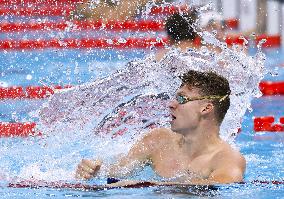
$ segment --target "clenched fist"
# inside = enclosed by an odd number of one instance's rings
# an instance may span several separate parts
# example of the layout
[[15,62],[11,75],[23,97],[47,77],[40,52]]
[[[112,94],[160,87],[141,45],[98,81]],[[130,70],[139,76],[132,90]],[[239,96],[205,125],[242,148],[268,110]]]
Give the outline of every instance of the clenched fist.
[[91,160],[83,159],[78,166],[76,171],[76,175],[75,177],[79,179],[85,179],[87,180],[92,178],[96,176],[96,175],[100,169],[102,164],[102,161],[100,160],[93,161]]

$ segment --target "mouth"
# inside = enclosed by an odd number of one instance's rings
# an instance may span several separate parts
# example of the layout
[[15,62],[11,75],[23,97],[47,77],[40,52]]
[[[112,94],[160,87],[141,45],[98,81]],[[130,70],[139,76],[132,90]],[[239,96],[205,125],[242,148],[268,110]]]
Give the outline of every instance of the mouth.
[[176,120],[176,115],[175,117],[172,113],[171,115],[172,121]]

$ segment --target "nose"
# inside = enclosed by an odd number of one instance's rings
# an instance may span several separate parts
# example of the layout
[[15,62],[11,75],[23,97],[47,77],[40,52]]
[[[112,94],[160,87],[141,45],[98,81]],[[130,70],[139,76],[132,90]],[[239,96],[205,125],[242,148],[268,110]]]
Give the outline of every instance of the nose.
[[176,108],[178,104],[177,100],[173,99],[169,102],[169,108],[172,109],[176,109]]

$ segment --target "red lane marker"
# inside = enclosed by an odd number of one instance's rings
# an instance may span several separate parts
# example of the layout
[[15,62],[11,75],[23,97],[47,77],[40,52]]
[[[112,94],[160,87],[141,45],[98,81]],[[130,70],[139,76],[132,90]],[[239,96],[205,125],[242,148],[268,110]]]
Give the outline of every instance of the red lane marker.
[[261,132],[265,131],[272,132],[284,132],[284,117],[281,117],[280,120],[280,124],[272,124],[275,122],[275,118],[272,116],[265,116],[267,117],[262,117],[254,118],[254,131],[257,132]]
[[[36,1],[37,0],[29,1],[25,1],[18,0],[12,1],[10,5],[8,0],[8,2],[0,1],[0,5],[3,4],[10,7],[9,8],[5,7],[0,7],[0,16],[8,15],[17,16],[69,16],[71,12],[76,9],[76,4],[82,2],[83,0],[73,0],[66,1],[62,0],[54,1],[50,0],[44,1],[46,0]],[[184,12],[189,10],[189,8],[186,4],[182,6],[156,6],[151,8],[150,15],[167,15],[175,13],[180,11]],[[237,19],[229,19],[224,21],[228,28],[237,29],[239,24]],[[10,6],[14,4],[21,6]],[[25,4],[30,6],[24,6]]]
[[[257,44],[263,39],[267,40],[266,41],[262,46],[263,47],[279,47],[281,44],[281,39],[280,35],[258,35],[260,36],[256,36],[255,40],[254,38],[256,44]],[[244,39],[240,36],[242,35],[237,36],[237,35],[232,36],[228,35],[226,38],[226,42],[228,45],[237,44],[243,45],[244,43]],[[249,38],[245,37],[246,40],[250,40]]]
[[50,87],[44,86],[29,86],[25,88],[18,86],[14,86],[12,87],[0,87],[0,100],[7,99],[20,99],[24,98],[35,99],[41,99],[49,96],[53,94],[55,89],[59,89],[68,88],[72,86],[63,86],[65,87],[59,86]]
[[46,30],[53,30],[60,31],[64,30],[69,27],[72,30],[104,30],[123,31],[127,30],[136,31],[164,31],[164,22],[162,21],[144,20],[146,21],[110,21],[106,22],[98,21],[72,21],[50,22],[43,22],[39,23],[35,22],[29,23],[0,23],[0,31],[7,32],[23,32],[27,31]]
[[47,4],[45,5],[56,4],[70,4],[83,2],[85,0],[1,0],[0,3],[0,5],[6,5],[4,6],[15,5],[23,5],[27,4],[40,5]]
[[260,40],[265,39],[266,41],[263,45],[263,47],[279,47],[281,43],[281,39],[280,35],[259,35],[258,37],[257,35],[256,42],[257,44]]
[[[30,31],[51,30],[62,31],[70,27],[71,31],[78,30],[76,31],[83,30],[102,30],[123,31],[127,30],[136,31],[164,31],[164,21],[158,20],[127,21],[110,21],[104,22],[100,20],[98,21],[88,21],[71,21],[49,22],[30,22],[24,23],[26,22],[16,23],[4,23],[6,22],[0,24],[0,31],[7,32],[21,32]],[[233,20],[227,23],[230,28],[236,28]]]
[[[59,4],[53,3],[50,4],[46,3],[41,4],[39,3],[27,3],[27,5],[31,5],[29,7],[25,6],[22,6],[25,4],[20,4],[21,6],[10,6],[9,8],[5,7],[0,7],[0,16],[8,15],[17,16],[67,16],[71,13],[70,12],[75,10],[76,6],[75,4],[79,2],[74,2],[76,3],[63,4],[65,3],[57,3]],[[186,11],[188,10],[188,6],[184,5],[186,6],[167,6],[161,7],[163,6],[152,7],[150,13],[148,14],[153,15],[166,15],[174,13],[178,11]],[[4,5],[8,6],[10,5],[6,4]],[[56,6],[50,6],[53,5],[56,4]]]
[[[35,127],[36,127],[36,123],[32,122],[22,123],[14,123],[0,122],[0,137],[23,137],[34,136],[38,136],[42,135],[40,132],[36,132]],[[284,117],[280,117],[280,123],[282,124],[273,124],[274,120],[274,117],[268,116],[269,117],[264,117],[254,118],[254,131],[257,132],[264,132],[262,131],[269,132],[284,132]],[[117,137],[115,136],[121,135],[119,131],[113,138]]]
[[36,124],[32,122],[33,123],[10,123],[0,122],[0,137],[23,137],[34,136],[38,136],[42,134],[40,133],[35,131],[35,128]]
[[[54,89],[58,89],[69,88],[72,86],[68,85],[63,87],[61,86],[55,86],[51,87],[43,86],[29,86],[25,88],[24,88],[20,86],[4,87],[0,87],[0,100],[7,99],[29,98],[31,99],[44,98],[49,96],[53,94],[54,93]],[[268,82],[264,81],[259,84],[260,89],[265,96],[268,95],[284,95],[284,82]]]
[[186,5],[182,5],[184,6],[178,6],[180,7],[174,6],[163,6],[165,7],[160,6],[156,6],[151,8],[151,10],[150,14],[154,15],[158,15],[162,14],[165,15],[172,14],[176,12],[180,12],[178,11],[184,12],[189,10],[189,7]]
[[0,16],[7,16],[5,15],[14,16],[57,16],[69,16],[72,11],[75,10],[75,6],[70,6],[72,5],[66,6],[62,6],[56,5],[58,6],[49,6],[45,7],[35,8],[33,6],[29,7],[21,7],[17,9],[13,8],[10,8],[0,7]]
[[0,50],[17,50],[28,49],[32,50],[36,49],[53,48],[142,48],[159,47],[163,47],[169,41],[165,38],[159,40],[156,38],[138,38],[116,39],[117,38],[111,39],[95,39],[97,38],[89,39],[83,38],[79,39],[69,38],[70,39],[57,40],[59,39],[41,40],[0,40]]
[[283,95],[284,93],[284,81],[274,82],[268,81],[264,81],[260,83],[259,86],[260,89],[264,96],[265,95]]
[[226,26],[227,27],[233,29],[237,29],[239,26],[239,20],[237,19],[228,19],[224,21]]
[[[89,38],[91,39],[83,38],[77,39],[73,38],[64,39],[60,40],[56,39],[43,40],[37,39],[39,40],[0,40],[0,50],[15,50],[32,49],[30,50],[49,48],[140,48],[159,47],[163,47],[170,42],[166,38],[160,38],[162,39],[154,38],[128,38],[124,39],[110,38],[109,39],[105,38]],[[238,44],[242,45],[244,42],[244,40],[238,36],[228,36],[226,39],[227,44],[230,45],[234,44]],[[267,41],[269,45],[264,45],[264,47],[275,47],[276,43],[270,42],[270,37],[272,41],[273,39],[281,36],[267,36]],[[259,41],[263,36],[255,38]]]

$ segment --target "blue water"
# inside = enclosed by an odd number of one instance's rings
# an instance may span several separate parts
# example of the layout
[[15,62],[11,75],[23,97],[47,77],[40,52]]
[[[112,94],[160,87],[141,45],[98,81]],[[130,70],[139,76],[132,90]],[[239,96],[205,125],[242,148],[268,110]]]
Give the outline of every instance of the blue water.
[[[2,198],[54,198],[77,197],[92,198],[96,197],[119,198],[182,198],[194,197],[233,198],[284,198],[284,185],[271,185],[249,183],[255,180],[261,180],[270,181],[275,180],[280,181],[284,181],[284,133],[254,133],[253,128],[253,117],[266,116],[271,115],[277,118],[284,116],[284,96],[270,96],[252,100],[252,110],[248,111],[243,118],[242,127],[242,132],[236,137],[236,143],[240,148],[241,152],[245,155],[247,162],[247,169],[245,175],[245,180],[248,184],[241,185],[237,184],[218,187],[218,191],[198,191],[192,188],[160,188],[154,187],[139,189],[125,189],[107,190],[92,192],[92,191],[44,189],[24,189],[8,188],[0,185],[0,194]],[[5,86],[10,86],[14,85],[26,87],[32,85],[78,85],[87,82],[93,81],[98,78],[105,76],[120,68],[124,67],[127,62],[136,58],[142,58],[151,50],[107,50],[103,49],[81,50],[47,49],[49,50],[23,51],[0,51],[0,85]],[[35,121],[37,120],[28,114],[28,113],[37,109],[45,100],[4,100],[0,102],[0,121],[13,122]],[[264,80],[280,81],[284,81],[284,66],[280,65],[284,63],[284,52],[280,49],[265,49],[264,51],[267,56],[265,66],[268,72]],[[0,39],[18,39],[23,38],[27,39],[57,37],[83,37],[91,33],[93,37],[102,34],[94,32],[44,33],[36,32],[32,34],[27,33],[23,34],[0,34]],[[5,138],[1,138],[0,145],[1,150],[8,146]],[[20,138],[14,139],[13,144],[22,143],[26,139]],[[14,165],[22,165],[21,159]],[[133,33],[125,33],[121,36],[128,36]],[[149,36],[156,36],[152,32]],[[14,170],[19,170],[19,168],[14,168]]]
[[[252,110],[248,111],[243,118],[242,127],[242,131],[237,137],[236,142],[247,161],[247,169],[245,175],[245,180],[249,184],[241,185],[240,184],[219,186],[217,191],[196,192],[196,190],[191,188],[159,188],[155,187],[149,188],[108,190],[100,191],[61,190],[44,188],[38,189],[29,189],[1,188],[0,193],[5,198],[47,198],[54,197],[58,198],[65,197],[84,197],[88,198],[97,197],[120,198],[131,198],[135,197],[142,198],[183,198],[199,196],[199,197],[234,198],[246,198],[250,197],[261,198],[283,198],[284,192],[284,185],[279,185],[253,184],[249,183],[255,180],[262,180],[269,181],[276,180],[281,182],[284,178],[284,133],[254,133],[253,128],[253,117],[272,115],[278,118],[284,116],[284,96],[268,96],[252,100]],[[131,51],[121,50],[94,50],[90,51],[80,50],[41,50],[39,51],[33,51],[19,52],[13,51],[0,53],[1,67],[1,71],[2,75],[0,81],[5,82],[8,86],[15,85],[23,86],[34,85],[49,85],[56,84],[65,85],[67,84],[76,85],[94,80],[99,77],[104,76],[124,66],[127,61],[137,58],[141,58],[150,51],[138,50]],[[0,102],[0,121],[31,121],[35,118],[28,117],[28,112],[35,110],[44,100],[6,100]],[[281,50],[277,49],[265,50],[267,56],[266,67],[270,72],[265,76],[265,80],[284,80],[283,68],[279,65],[284,62]],[[22,138],[14,140],[21,143]],[[32,79],[27,79],[27,75],[31,75]],[[276,71],[278,76],[274,76]]]

